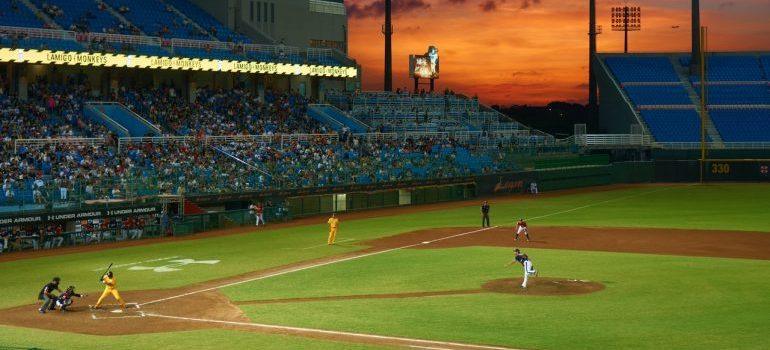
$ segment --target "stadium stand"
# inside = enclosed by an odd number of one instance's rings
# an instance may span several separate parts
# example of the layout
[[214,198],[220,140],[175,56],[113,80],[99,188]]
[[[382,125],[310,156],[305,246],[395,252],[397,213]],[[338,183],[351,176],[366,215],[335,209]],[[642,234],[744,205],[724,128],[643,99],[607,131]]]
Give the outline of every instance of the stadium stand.
[[196,23],[210,34],[222,41],[231,42],[237,42],[250,43],[251,41],[248,37],[235,33],[227,27],[222,24],[209,14],[187,0],[164,0],[164,2],[172,6],[177,10],[181,12],[187,17]]
[[[700,107],[701,82],[698,76],[689,74],[690,57],[681,55],[648,56],[621,55],[602,57],[605,63],[649,131],[658,142],[694,142],[700,139],[698,111]],[[707,61],[707,104],[706,125],[710,140],[717,138],[728,143],[767,142],[766,130],[763,124],[770,109],[770,86],[766,75],[770,68],[770,59],[764,54],[709,54]]]
[[35,0],[31,1],[46,19],[40,18],[22,3],[15,0],[0,4],[0,46],[14,48],[96,52],[101,53],[121,53],[157,56],[172,56],[229,60],[243,60],[337,66],[350,65],[352,61],[340,53],[335,54],[331,49],[313,48],[302,49],[281,44],[273,45],[256,44],[249,38],[233,31],[197,6],[186,0],[138,0],[134,1],[114,0],[99,1],[83,0]]
[[623,88],[635,105],[691,105],[692,103],[686,91],[682,85],[665,85],[661,86],[647,85],[627,85]]
[[708,92],[708,101],[709,105],[770,105],[770,89],[768,85],[764,84],[740,85],[709,85],[707,90]]
[[763,109],[739,109],[735,108],[731,109],[713,108],[709,113],[715,125],[718,129],[723,139],[729,142],[770,142],[770,109],[765,108]]
[[43,26],[44,22],[37,18],[33,12],[23,4],[16,0],[0,1],[0,24],[7,26],[28,27],[38,28]]
[[701,139],[700,130],[700,118],[694,109],[672,109],[670,110],[660,109],[654,110],[641,110],[641,115],[658,142],[697,142]]
[[659,56],[629,56],[627,57],[605,57],[605,62],[618,80],[620,83],[631,82],[678,82],[680,81],[670,61],[667,57]]

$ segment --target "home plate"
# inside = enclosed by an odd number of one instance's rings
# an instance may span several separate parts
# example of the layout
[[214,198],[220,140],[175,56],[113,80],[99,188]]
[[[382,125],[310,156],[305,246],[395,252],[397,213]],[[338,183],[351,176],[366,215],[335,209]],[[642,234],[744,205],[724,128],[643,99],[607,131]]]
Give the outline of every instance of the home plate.
[[119,309],[115,310],[110,311],[113,313],[123,313],[123,310]]
[[429,241],[423,241],[422,244],[428,244],[431,242]]

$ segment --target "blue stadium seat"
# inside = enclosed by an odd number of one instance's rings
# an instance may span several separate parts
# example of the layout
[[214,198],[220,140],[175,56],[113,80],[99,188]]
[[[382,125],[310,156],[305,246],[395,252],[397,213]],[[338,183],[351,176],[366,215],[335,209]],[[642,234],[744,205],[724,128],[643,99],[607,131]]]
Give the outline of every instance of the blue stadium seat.
[[[183,18],[173,12],[167,11],[166,5],[157,0],[105,0],[105,2],[116,10],[123,6],[129,7],[129,11],[122,15],[148,35],[153,36],[162,36],[168,38],[176,38],[206,40],[211,39],[206,35],[199,34],[195,27],[190,24],[185,24]],[[168,34],[160,35],[161,29],[165,27],[168,29]]]
[[[71,25],[77,25],[88,30],[86,31],[100,33],[105,32],[109,28],[118,29],[119,19],[115,17],[109,12],[105,10],[99,10],[97,3],[92,0],[33,0],[34,4],[42,10],[44,4],[59,6],[64,15],[54,18],[54,21],[60,25],[64,30],[71,30]],[[128,27],[120,34],[130,34]]]
[[672,86],[668,85],[664,86],[655,86],[643,85],[641,86],[625,86],[624,88],[631,99],[636,105],[691,105],[692,103],[684,87],[680,85]]
[[696,142],[700,141],[700,118],[694,109],[678,109],[674,110],[642,110],[641,115],[647,124],[656,141],[661,142]]
[[18,1],[12,1],[4,0],[0,2],[0,25],[6,26],[27,27],[40,28],[44,23],[36,17],[34,13],[23,4]]
[[676,82],[680,81],[670,61],[667,57],[655,56],[645,56],[641,57],[635,56],[626,57],[615,56],[611,57],[606,57],[604,60],[607,65],[620,82]]
[[217,20],[211,15],[194,4],[187,0],[166,0],[166,2],[181,12],[206,30],[212,32],[211,28],[215,28],[216,36],[221,41],[233,42],[252,43],[249,38],[234,32]]
[[711,109],[709,113],[714,125],[717,129],[725,142],[770,142],[770,109]]
[[723,105],[728,104],[770,104],[770,88],[765,84],[759,85],[709,85],[707,89],[708,101],[709,104]]
[[[728,55],[712,55],[707,58],[706,72],[708,81],[759,81],[764,80],[763,74],[756,56]],[[699,76],[693,76],[691,79],[696,82],[701,80]]]

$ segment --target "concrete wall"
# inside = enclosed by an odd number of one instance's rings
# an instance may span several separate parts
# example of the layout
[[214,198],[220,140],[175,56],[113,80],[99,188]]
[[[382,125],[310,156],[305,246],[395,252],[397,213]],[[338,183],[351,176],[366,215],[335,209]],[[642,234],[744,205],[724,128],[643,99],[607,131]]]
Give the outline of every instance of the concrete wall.
[[626,134],[631,132],[631,125],[638,123],[633,111],[623,98],[622,91],[617,89],[610,75],[598,59],[595,57],[597,69],[595,71],[599,92],[599,128],[602,133],[621,134]]

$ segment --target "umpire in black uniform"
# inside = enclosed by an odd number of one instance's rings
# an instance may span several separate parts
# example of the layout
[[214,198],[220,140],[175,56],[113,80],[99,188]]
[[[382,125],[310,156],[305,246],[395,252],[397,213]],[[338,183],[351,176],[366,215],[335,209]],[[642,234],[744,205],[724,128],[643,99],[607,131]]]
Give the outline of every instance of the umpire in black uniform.
[[39,293],[38,299],[44,301],[43,305],[39,310],[40,313],[44,313],[49,310],[53,310],[57,296],[51,293],[55,290],[61,292],[59,288],[60,278],[58,277],[54,277],[51,282],[47,284],[43,287]]
[[489,227],[490,225],[490,220],[489,215],[490,207],[487,201],[484,201],[481,206],[482,220],[482,227]]

